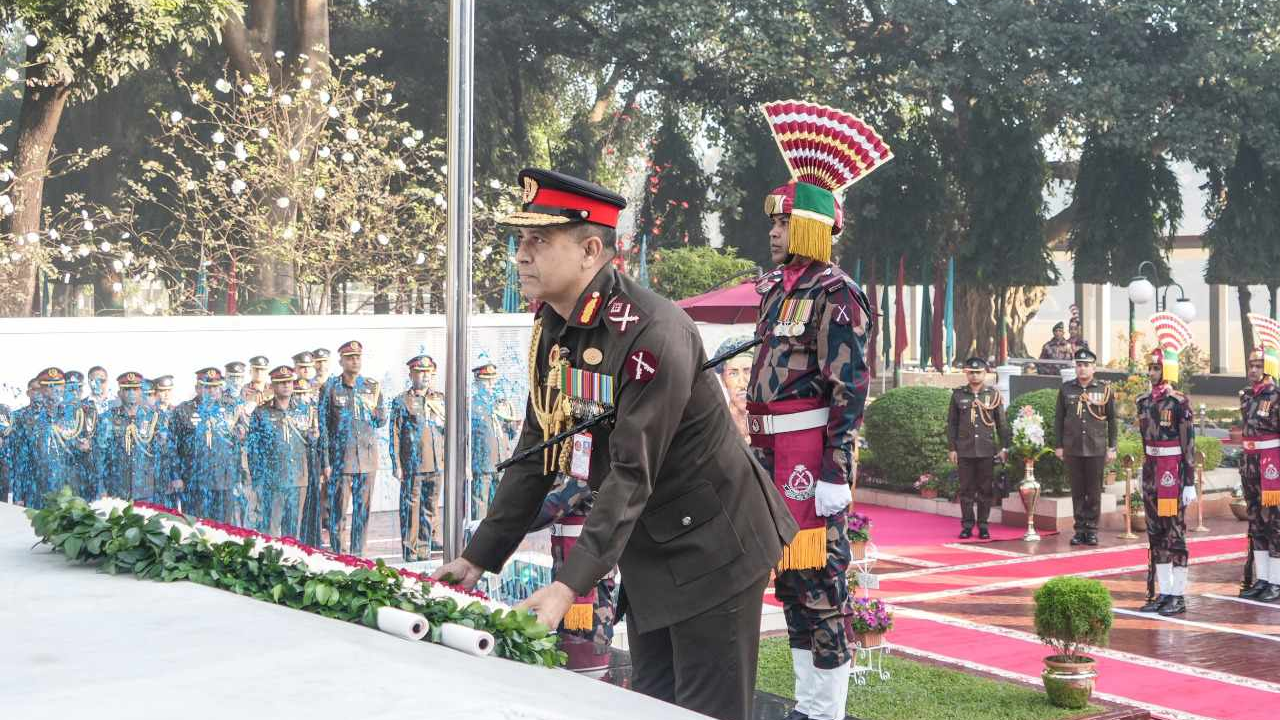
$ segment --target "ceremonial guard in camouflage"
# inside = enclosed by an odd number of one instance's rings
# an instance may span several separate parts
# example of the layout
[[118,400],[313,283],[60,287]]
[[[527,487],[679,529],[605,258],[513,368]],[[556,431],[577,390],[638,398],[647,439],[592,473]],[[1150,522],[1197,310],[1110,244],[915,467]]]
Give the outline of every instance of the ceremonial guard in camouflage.
[[1068,363],[1073,360],[1075,349],[1070,340],[1066,339],[1064,323],[1058,321],[1052,328],[1052,338],[1043,345],[1039,359],[1065,361],[1064,364],[1041,363],[1036,365],[1037,373],[1043,375],[1059,375],[1061,370],[1066,369]]
[[299,536],[302,512],[308,487],[309,447],[320,438],[313,405],[293,400],[295,376],[291,366],[279,366],[270,372],[272,396],[253,410],[249,423],[246,444],[249,470],[259,498],[259,529],[272,535]]
[[1057,396],[1054,425],[1058,446],[1055,453],[1066,464],[1071,486],[1075,533],[1070,541],[1072,545],[1096,545],[1103,477],[1106,463],[1115,460],[1118,428],[1113,387],[1109,383],[1094,378],[1096,355],[1086,348],[1075,352],[1076,379],[1063,383]]
[[500,395],[495,382],[499,375],[496,365],[486,361],[473,368],[474,382],[471,400],[471,492],[469,498],[469,519],[474,521],[483,518],[500,482],[495,466],[511,454],[520,426],[520,418],[510,402]]
[[437,520],[443,465],[445,408],[443,395],[430,387],[436,372],[436,362],[428,355],[420,355],[407,362],[411,387],[394,399],[390,412],[390,455],[393,476],[400,481],[399,514],[403,557],[405,561],[429,559],[430,552],[440,541],[440,528]]
[[595,497],[586,522],[561,536],[564,559],[556,580],[523,601],[548,626],[558,626],[573,605],[583,603],[617,564],[624,579],[618,611],[626,616],[635,690],[723,720],[748,720],[754,691],[762,597],[768,573],[796,528],[764,473],[736,434],[714,375],[701,369],[706,357],[695,324],[681,309],[621,274],[613,265],[617,219],[625,200],[602,187],[554,172],[526,169],[519,174],[525,193],[522,210],[500,221],[520,229],[516,263],[525,296],[543,302],[535,320],[529,355],[530,399],[518,446],[529,449],[587,417],[616,408],[616,423],[596,427],[514,464],[507,470],[487,514],[461,556],[435,572],[472,587],[485,570],[497,572],[525,536],[559,474],[584,479]]
[[1194,415],[1188,397],[1172,387],[1179,379],[1179,353],[1191,343],[1191,331],[1182,320],[1171,313],[1163,312],[1151,317],[1160,346],[1150,354],[1147,367],[1151,390],[1136,399],[1136,411],[1144,453],[1141,482],[1152,566],[1160,592],[1139,610],[1169,616],[1185,613],[1184,597],[1187,585],[1189,556],[1186,540],[1185,507],[1196,500]]
[[234,406],[223,399],[224,379],[220,370],[209,366],[196,373],[197,396],[193,399],[183,402],[172,411],[171,424],[177,456],[174,472],[178,490],[183,492],[186,504],[182,510],[190,514],[229,523],[233,510],[233,491],[240,481],[241,447],[237,414]]
[[[800,532],[785,551],[775,579],[775,598],[783,603],[795,673],[797,705],[790,719],[837,720],[843,717],[853,653],[849,616],[853,613],[846,578],[851,555],[847,533],[847,509],[855,476],[855,449],[870,380],[863,350],[874,319],[865,293],[831,259],[832,244],[843,227],[842,196],[844,189],[892,157],[888,148],[863,121],[840,111],[791,101],[764,105],[766,116],[793,178],[765,197],[765,213],[772,225],[769,235],[771,256],[780,266],[762,279],[756,287],[762,298],[756,336],[765,339],[753,363],[747,406],[750,442],[799,525]],[[805,128],[815,123],[833,128],[817,158],[807,147]]]
[[[322,442],[326,450],[325,463],[326,492],[330,500],[328,526],[333,551],[359,555],[363,552],[365,531],[369,516],[369,500],[379,465],[377,429],[387,424],[387,411],[378,382],[359,374],[362,364],[363,344],[353,340],[342,345],[338,350],[344,374],[325,386],[318,400]],[[351,510],[350,522],[347,515],[348,506]],[[310,351],[300,354],[310,357]]]
[[948,410],[947,433],[950,460],[957,465],[961,511],[961,540],[970,538],[976,521],[980,539],[990,539],[988,522],[994,488],[994,461],[1005,462],[1010,441],[1010,431],[1002,396],[997,388],[985,386],[988,366],[983,358],[969,357],[963,365],[967,380],[966,385],[953,390]]
[[1243,461],[1240,466],[1241,484],[1248,511],[1248,528],[1255,580],[1253,585],[1241,592],[1240,597],[1266,602],[1280,601],[1280,389],[1275,382],[1280,370],[1280,327],[1271,318],[1249,314],[1261,345],[1248,356],[1248,378],[1251,384],[1240,393],[1241,418],[1243,426]]
[[163,445],[172,438],[162,427],[161,412],[142,401],[143,376],[136,372],[126,372],[117,377],[118,403],[100,415],[95,441],[94,464],[98,472],[96,484],[99,493],[130,500],[164,503],[172,473],[169,463],[173,455],[172,449]]

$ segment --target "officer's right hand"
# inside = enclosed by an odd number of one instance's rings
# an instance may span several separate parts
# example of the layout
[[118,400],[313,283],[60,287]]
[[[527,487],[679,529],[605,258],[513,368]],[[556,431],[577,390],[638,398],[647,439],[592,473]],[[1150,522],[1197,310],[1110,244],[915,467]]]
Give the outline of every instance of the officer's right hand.
[[484,573],[483,569],[464,558],[459,557],[441,566],[432,573],[431,579],[456,585],[468,590],[474,587]]
[[1057,448],[1054,452],[1056,457],[1060,460],[1064,460],[1064,452],[1063,448]]
[[958,462],[958,452],[953,450],[948,452],[948,458],[950,463],[955,464]]

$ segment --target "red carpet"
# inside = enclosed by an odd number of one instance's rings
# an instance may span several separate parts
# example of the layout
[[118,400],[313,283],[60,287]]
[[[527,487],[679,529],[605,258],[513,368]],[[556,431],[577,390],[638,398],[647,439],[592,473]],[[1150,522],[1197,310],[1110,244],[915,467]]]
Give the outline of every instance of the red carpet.
[[[872,540],[881,548],[900,546],[940,545],[946,543],[983,543],[1021,539],[1026,529],[993,524],[988,527],[993,537],[989,540],[980,540],[976,536],[966,541],[959,540],[960,524],[959,519],[932,514],[882,506],[861,504],[857,506],[857,511],[869,516],[872,521]],[[1041,531],[1042,535],[1056,534],[1056,531]]]

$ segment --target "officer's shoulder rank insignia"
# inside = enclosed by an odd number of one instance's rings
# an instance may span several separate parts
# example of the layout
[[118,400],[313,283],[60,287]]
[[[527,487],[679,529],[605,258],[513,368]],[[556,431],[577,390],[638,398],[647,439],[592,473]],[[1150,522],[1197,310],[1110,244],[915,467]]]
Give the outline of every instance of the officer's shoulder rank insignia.
[[601,294],[597,291],[593,291],[590,297],[582,309],[578,318],[579,325],[589,325],[593,323],[597,317],[601,301]]
[[767,294],[782,278],[782,274],[780,270],[774,270],[764,275],[756,284],[756,290],[758,294],[763,295]]
[[610,327],[614,328],[620,335],[625,334],[631,326],[639,323],[643,318],[633,302],[626,295],[620,294],[610,299],[607,305],[605,318]]
[[628,356],[624,369],[626,379],[646,383],[656,376],[659,364],[659,356],[646,349],[639,349]]

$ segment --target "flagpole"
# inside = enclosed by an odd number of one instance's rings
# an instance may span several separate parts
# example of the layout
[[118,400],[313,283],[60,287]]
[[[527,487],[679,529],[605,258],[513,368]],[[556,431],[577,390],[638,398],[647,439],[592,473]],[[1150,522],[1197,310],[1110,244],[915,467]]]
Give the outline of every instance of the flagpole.
[[945,339],[944,343],[945,353],[944,364],[952,364],[955,360],[954,304],[955,262],[954,256],[950,256],[948,262],[946,284],[945,307],[944,319],[945,325],[944,335]]
[[468,442],[470,426],[467,378],[470,303],[472,292],[472,245],[471,241],[472,173],[473,47],[474,0],[451,0],[449,18],[449,81],[447,145],[447,243],[446,310],[447,344],[446,361],[446,453],[443,519],[444,561],[459,557],[463,548],[467,475],[470,463]]

